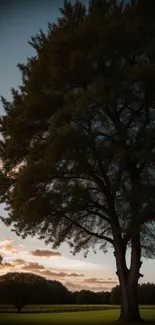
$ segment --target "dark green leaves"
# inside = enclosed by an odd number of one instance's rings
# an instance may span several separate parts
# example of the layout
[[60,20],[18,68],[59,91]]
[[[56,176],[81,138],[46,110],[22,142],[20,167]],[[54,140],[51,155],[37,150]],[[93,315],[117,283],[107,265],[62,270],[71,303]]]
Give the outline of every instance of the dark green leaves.
[[2,98],[5,113],[0,122],[0,127],[3,138],[0,145],[2,166],[0,191],[1,201],[6,203],[10,213],[6,221],[8,225],[13,221],[16,233],[24,236],[37,234],[56,247],[66,240],[77,252],[83,248],[87,250],[98,242],[105,251],[105,242],[113,243],[112,237],[116,231],[121,235],[127,234],[129,242],[134,227],[141,227],[142,233],[150,228],[150,221],[154,222],[155,157],[154,89],[155,81],[155,52],[154,23],[147,24],[139,9],[139,5],[134,2],[127,6],[108,0],[103,1],[91,1],[88,10],[78,0],[74,5],[66,1],[56,24],[49,24],[47,35],[41,31],[29,42],[36,51],[36,55],[28,59],[26,64],[19,64],[23,83],[19,91],[12,89],[13,100],[10,104]]

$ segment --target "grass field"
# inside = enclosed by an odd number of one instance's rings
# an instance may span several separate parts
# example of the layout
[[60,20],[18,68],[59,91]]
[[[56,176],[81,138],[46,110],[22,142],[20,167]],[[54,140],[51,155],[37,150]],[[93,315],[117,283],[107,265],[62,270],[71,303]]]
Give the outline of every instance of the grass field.
[[[55,325],[60,324],[74,324],[81,324],[79,325],[86,324],[105,325],[111,323],[117,319],[119,315],[119,310],[115,309],[115,310],[98,311],[84,312],[61,313],[47,314],[19,314],[21,315],[15,314],[0,314],[0,324],[5,324],[5,325],[9,324],[16,325],[14,324],[21,325],[19,324],[28,325],[32,325],[30,324],[37,325],[47,325],[51,324]],[[141,312],[142,317],[147,321],[142,323],[144,324],[155,324],[155,310],[151,309],[145,309],[141,310]]]
[[[67,304],[69,305],[26,305],[23,307],[21,312],[24,313],[47,313],[74,312],[79,311],[77,312],[87,311],[91,311],[104,310],[117,308],[118,310],[119,306],[105,305],[75,305],[71,305]],[[0,305],[0,313],[7,313],[12,312],[16,313],[17,312],[17,308],[15,306],[9,305]]]
[[[66,304],[68,305],[62,304],[63,305],[58,304],[60,305],[26,305],[22,308],[22,312],[25,313],[43,313],[50,312],[48,313],[57,312],[69,312],[74,311],[72,312],[81,311],[79,312],[86,311],[100,310],[115,309],[120,309],[120,306],[118,305],[87,305],[77,305],[71,304],[73,305]],[[0,313],[5,312],[3,313],[12,312],[17,312],[17,310],[14,306],[10,305],[0,305]],[[155,309],[155,305],[142,305],[141,304],[140,309]]]

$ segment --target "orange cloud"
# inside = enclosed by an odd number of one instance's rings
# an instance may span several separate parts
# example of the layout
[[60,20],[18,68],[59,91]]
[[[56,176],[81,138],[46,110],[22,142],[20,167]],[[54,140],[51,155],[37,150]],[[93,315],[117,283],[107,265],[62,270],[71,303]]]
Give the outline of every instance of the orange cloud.
[[28,271],[35,270],[39,270],[44,269],[46,268],[42,265],[36,262],[30,262],[28,263],[22,267],[22,270],[30,270]]
[[55,278],[60,277],[58,278],[73,277],[84,277],[84,274],[80,273],[81,274],[76,273],[72,273],[60,272],[56,272],[52,271],[45,269],[47,270],[42,271],[41,270],[39,274],[43,275],[42,276]]
[[106,284],[115,285],[119,282],[115,280],[105,280],[101,278],[86,278],[88,279],[84,279],[85,284],[86,283],[93,284],[108,285]]
[[0,251],[5,252],[11,253],[15,254],[13,253],[18,253],[18,250],[14,248],[14,246],[12,244],[12,239],[10,238],[6,238],[5,240],[0,243]]
[[11,263],[5,262],[1,265],[4,267],[13,267],[13,265]]
[[10,263],[6,262],[5,262],[1,265],[0,266],[0,270],[2,270],[6,268],[14,267],[14,265]]
[[12,261],[15,265],[25,265],[26,263],[26,261],[22,259],[18,258],[20,259],[16,259]]
[[56,252],[49,250],[43,250],[37,249],[33,251],[28,252],[32,255],[38,257],[46,257],[48,258],[53,257],[57,257],[62,255],[58,252]]
[[70,273],[69,276],[74,277],[84,277],[84,274],[80,273],[81,274],[77,273]]
[[89,287],[91,286],[87,285],[72,282],[68,281],[65,281],[67,282],[64,282],[64,285],[71,291],[73,291],[88,290],[97,292],[102,291],[110,291],[111,289],[111,287],[95,286]]

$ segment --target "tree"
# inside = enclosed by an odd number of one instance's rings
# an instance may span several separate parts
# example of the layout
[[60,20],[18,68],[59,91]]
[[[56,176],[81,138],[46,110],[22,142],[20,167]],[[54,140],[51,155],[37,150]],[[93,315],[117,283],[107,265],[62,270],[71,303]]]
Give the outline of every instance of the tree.
[[[151,283],[146,283],[138,286],[138,293],[139,303],[142,305],[154,305],[155,303],[155,284]],[[117,286],[113,288],[111,292],[110,301],[111,304],[115,304],[120,305],[121,301],[121,295],[120,286]]]
[[76,296],[76,304],[82,304],[80,305],[85,304],[83,305],[90,304],[95,304],[99,302],[97,301],[96,303],[97,297],[96,293],[89,290],[82,290],[78,292]]
[[[88,9],[79,1],[72,5],[71,2],[65,1],[61,11],[62,17],[54,24],[49,24],[47,35],[41,31],[29,42],[36,51],[36,56],[28,59],[27,63],[18,65],[22,75],[22,85],[19,90],[12,89],[12,103],[2,98],[3,105],[6,113],[0,120],[2,139],[0,148],[2,163],[0,189],[1,201],[5,203],[9,212],[8,217],[1,219],[8,225],[12,224],[17,234],[24,237],[36,234],[47,243],[51,243],[55,249],[66,240],[75,254],[83,249],[86,256],[89,249],[99,247],[103,252],[110,246],[114,247],[114,253],[121,292],[121,312],[120,319],[131,321],[141,320],[139,312],[137,291],[141,265],[141,256],[153,257],[155,234],[154,230],[155,220],[155,99],[154,93],[155,79],[155,23],[153,1],[147,1],[147,12],[151,12],[150,20],[144,13],[144,1],[133,0],[126,6],[114,0],[91,0]],[[126,251],[129,246],[131,250],[131,261],[129,269],[126,263]]]
[[3,262],[3,258],[0,254],[0,264],[1,266]]
[[118,285],[116,286],[111,290],[110,302],[113,306],[113,304],[120,305],[121,303],[121,297],[120,286]]
[[19,314],[24,305],[31,304],[63,304],[67,303],[69,292],[61,283],[57,281],[48,280],[45,278],[31,273],[27,273],[11,272],[13,273],[8,273],[0,277],[0,293],[1,291],[0,300],[0,304],[10,304],[14,305],[17,309]]
[[25,273],[11,272],[13,273],[8,273],[2,276],[0,276],[0,293],[1,291],[0,299],[0,303],[3,304],[10,304],[14,305],[17,309],[19,314],[24,305],[29,304],[46,303],[50,300],[50,296],[51,292],[48,283],[48,281],[44,278],[40,276],[33,274],[29,273]]
[[139,301],[140,304],[147,305],[154,305],[155,303],[155,284],[151,283],[144,283],[146,284],[141,284],[138,289]]
[[69,303],[70,296],[70,292],[69,291],[61,282],[54,280],[48,280],[48,283],[50,291],[50,301],[49,299],[48,303],[53,304],[65,304]]
[[77,292],[76,293],[76,304],[85,304],[83,305],[92,304],[109,304],[110,296],[110,292],[96,292],[88,290],[82,290]]

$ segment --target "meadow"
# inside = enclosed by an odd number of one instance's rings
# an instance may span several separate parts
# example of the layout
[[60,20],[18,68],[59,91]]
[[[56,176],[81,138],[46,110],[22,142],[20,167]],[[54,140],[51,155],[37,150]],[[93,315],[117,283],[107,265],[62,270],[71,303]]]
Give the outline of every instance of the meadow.
[[[65,304],[45,305],[41,305],[38,304],[34,305],[26,305],[22,308],[21,313],[52,313],[69,312],[96,311],[103,311],[107,310],[120,309],[120,305],[102,305],[104,304],[97,305],[87,304],[83,305],[73,304]],[[17,313],[17,309],[12,305],[0,305],[0,313]],[[140,307],[141,311],[143,309],[148,310],[146,309],[151,309],[155,310],[155,305],[141,305]]]
[[[60,324],[81,324],[79,325],[86,324],[92,324],[103,325],[110,324],[118,319],[119,313],[119,308],[106,310],[98,311],[70,312],[46,313],[39,313],[34,314],[28,313],[19,314],[15,313],[0,313],[0,324],[9,324],[16,325],[14,324],[21,325],[19,324],[28,325],[32,324],[37,325],[45,324],[43,325]],[[141,314],[145,322],[143,322],[144,325],[151,324],[155,324],[155,308],[150,308],[147,305],[147,309],[141,308]]]
[[[21,312],[24,313],[46,313],[50,312],[51,313],[70,312],[74,312],[79,311],[77,312],[88,311],[94,311],[112,309],[119,308],[119,306],[111,305],[88,305],[90,304],[84,305],[73,304],[69,305],[70,304],[65,305],[65,304],[58,305],[54,304],[56,305],[26,305],[22,308]],[[10,312],[15,313],[17,312],[17,308],[11,305],[0,305],[0,313],[8,313]]]

